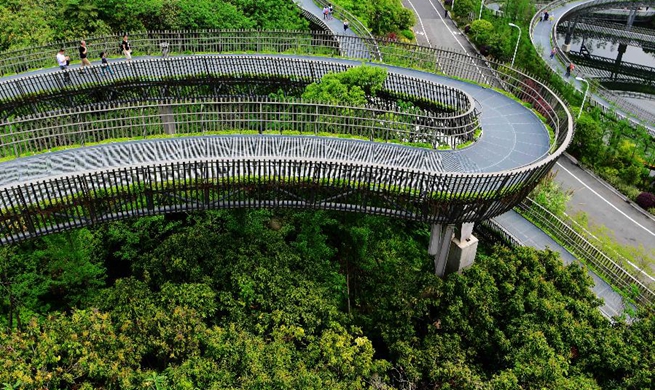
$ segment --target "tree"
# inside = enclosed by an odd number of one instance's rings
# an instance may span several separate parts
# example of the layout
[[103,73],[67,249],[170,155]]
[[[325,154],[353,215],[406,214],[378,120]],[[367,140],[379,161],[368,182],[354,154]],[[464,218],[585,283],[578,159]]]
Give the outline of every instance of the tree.
[[381,89],[386,78],[386,69],[372,66],[359,66],[340,73],[328,73],[317,83],[310,84],[302,95],[303,99],[307,99],[313,101],[340,105],[361,106],[367,103],[370,96],[375,96],[376,92]]

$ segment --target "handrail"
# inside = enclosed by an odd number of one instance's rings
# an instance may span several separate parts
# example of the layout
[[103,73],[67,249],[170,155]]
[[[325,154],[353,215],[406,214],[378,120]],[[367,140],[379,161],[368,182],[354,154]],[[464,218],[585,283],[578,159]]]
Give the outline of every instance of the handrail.
[[[16,172],[5,169],[11,162],[3,163],[5,176],[18,178],[15,184],[2,190],[6,211],[0,210],[0,230],[8,242],[103,221],[119,218],[130,201],[129,215],[147,215],[169,209],[171,200],[175,199],[177,211],[213,207],[260,207],[265,204],[294,207],[341,209],[427,221],[478,221],[504,212],[522,199],[550,169],[571,141],[573,126],[572,118],[563,101],[544,84],[520,72],[491,62],[489,72],[501,78],[508,91],[529,104],[544,117],[555,133],[555,141],[550,153],[531,163],[504,171],[485,173],[453,170],[453,165],[442,165],[444,156],[457,156],[458,151],[439,152],[415,148],[319,137],[258,136],[220,137],[215,139],[173,138],[160,141],[122,142],[30,157],[48,163],[35,165],[46,169],[56,163],[67,170],[65,174],[51,178],[35,179],[22,183]],[[441,73],[451,77],[467,78],[483,83],[487,75],[466,54],[383,40],[376,40],[385,62]],[[236,52],[243,52],[243,47],[266,48],[279,52],[324,53],[326,49],[315,36],[307,40],[307,34],[278,35],[274,46],[245,34],[235,37],[217,33],[215,39],[202,31],[203,48],[223,48],[229,44]],[[0,92],[11,98],[27,97],[22,104],[25,109],[34,105],[33,94],[52,87],[67,95],[80,86],[114,86],[88,70],[83,76],[71,72],[74,87],[61,89],[64,84],[40,83],[46,76],[20,77],[12,81],[18,88],[5,88],[1,83]],[[125,62],[111,65],[147,72],[133,79],[137,82],[158,81],[153,77],[181,74],[213,76],[203,64],[205,56],[195,56],[197,66],[186,68],[168,66],[185,57]],[[210,155],[188,159],[185,154],[196,150],[205,153],[247,149],[232,145],[216,149],[203,146],[210,141],[220,143],[248,142],[247,150],[295,151],[304,154],[281,157],[273,155],[260,158],[255,155],[223,156]],[[111,167],[99,162],[134,156],[155,157],[158,150],[178,150],[181,158],[174,160],[151,159],[135,167],[122,165]],[[312,68],[299,62],[306,61],[282,56],[289,63],[285,66],[275,65],[265,56],[223,56],[244,64],[253,74],[244,59],[251,58],[270,65],[277,73],[300,69],[311,72]],[[341,188],[345,195],[334,194],[326,199],[339,199],[329,202],[300,196],[289,188],[300,184],[300,192],[308,179],[317,186],[315,192],[323,186],[326,194]],[[307,145],[313,145],[311,151],[323,153],[334,151],[334,156],[307,158]],[[161,112],[159,126],[172,127],[170,113]],[[73,165],[84,162],[79,153],[88,155],[90,164],[81,170],[73,169]],[[422,164],[418,169],[408,169],[404,162],[409,156]],[[172,45],[175,50],[193,48],[188,39]],[[362,158],[380,158],[393,155],[394,167],[389,168],[387,159],[370,162]],[[217,202],[232,193],[240,193],[238,201]],[[343,66],[343,61],[320,60],[333,66]],[[362,38],[341,36],[344,41],[361,42]],[[424,82],[418,79],[406,92],[412,91]],[[50,77],[62,77],[66,72],[54,71]],[[243,198],[246,190],[256,197],[250,200]],[[46,202],[37,202],[44,196],[56,197]],[[213,187],[229,192],[219,194],[212,192]],[[256,198],[273,193],[274,199]],[[191,122],[185,120],[174,124],[181,126]],[[334,47],[329,46],[329,53],[335,56]],[[385,148],[381,155],[373,148]],[[166,188],[166,194],[153,188]],[[89,126],[103,126],[101,121]],[[145,64],[153,64],[149,72]],[[196,179],[201,171],[203,180]],[[27,160],[15,160],[23,165]]]
[[[624,114],[607,105],[593,95],[595,94],[590,94],[590,103],[598,107],[607,114],[615,116],[621,119],[627,119],[635,125],[646,125],[651,133],[655,135],[655,116],[629,102],[593,80],[589,79],[591,85],[598,95],[611,104],[616,105]],[[551,10],[563,4],[574,2],[570,0],[556,0],[546,5],[542,6],[532,18],[530,22],[529,31],[533,48],[537,51],[537,47],[534,38],[534,28],[540,19],[543,12],[547,10]],[[557,34],[556,30],[559,20],[564,16],[559,14],[556,20],[552,25],[551,30],[551,39],[555,39],[554,47],[556,51],[558,59],[564,63],[571,62],[559,46],[556,40]],[[616,3],[616,0],[593,0],[580,5],[586,5],[590,3]],[[540,53],[536,53],[546,67],[550,68]],[[630,115],[634,116],[640,120],[636,121]]]
[[[437,71],[449,77],[467,79],[477,83],[484,84],[491,78],[499,79],[505,90],[532,105],[535,110],[545,117],[556,135],[556,142],[553,149],[553,154],[567,145],[572,136],[572,120],[564,102],[549,88],[541,82],[515,69],[510,69],[506,65],[486,61],[490,68],[481,68],[465,53],[457,52],[386,40],[374,40],[382,53],[383,62],[422,69],[433,72]],[[188,34],[184,31],[146,32],[137,37],[145,49],[159,47],[159,40],[166,39],[171,42],[169,49],[171,54],[184,50],[193,52],[197,50],[223,52],[228,51],[237,53],[261,50],[272,52],[307,54],[324,54],[326,49],[331,56],[337,55],[331,35],[317,32],[312,35],[299,32],[290,32],[286,35],[280,32],[272,34],[257,32],[253,35],[241,32],[232,36],[232,32],[203,30]],[[13,82],[20,84],[13,90],[20,90],[31,93],[48,89],[66,87],[61,81],[57,83],[49,83],[46,87],[38,86],[40,76],[30,76],[25,78],[11,79],[2,83]],[[110,79],[98,78],[97,74],[88,72],[84,75],[69,71],[81,83],[107,83]],[[351,36],[339,36],[348,46],[363,46],[355,42],[367,41],[365,39]],[[5,88],[0,90],[0,100],[12,99]],[[32,55],[33,60],[43,62],[49,60],[42,58]],[[567,114],[562,119],[557,114],[559,109]],[[135,70],[125,72],[126,76],[134,75]],[[40,48],[35,52],[44,55],[44,51]],[[162,70],[171,71],[167,68]]]
[[[150,102],[104,103],[0,121],[0,158],[16,158],[58,148],[116,139],[144,139],[154,136],[171,135],[170,127],[160,126],[162,106],[179,118],[184,118],[187,122],[176,127],[176,135],[206,133],[208,123],[204,118],[208,115],[221,118],[230,123],[230,132],[237,134],[255,131],[261,134],[303,134],[316,135],[323,133],[348,136],[378,142],[390,142],[434,148],[443,145],[453,148],[466,141],[472,141],[479,124],[475,110],[447,113],[432,112],[418,107],[411,112],[401,109],[393,102],[380,101],[360,107],[319,103],[294,99],[279,101],[266,97],[207,97],[191,95],[180,101],[164,101],[159,97],[153,97]],[[442,89],[442,98],[453,101],[461,91]],[[116,126],[111,125],[117,121],[121,124]],[[0,186],[5,182],[0,177]]]
[[[534,221],[550,234],[566,248],[601,276],[609,280],[615,286],[626,292],[631,292],[635,288],[638,294],[636,300],[639,304],[646,305],[655,301],[655,291],[628,272],[625,268],[618,264],[609,256],[593,244],[565,222],[539,204],[529,198],[525,198],[514,208],[521,214]],[[636,269],[637,273],[644,272]]]
[[327,7],[331,5],[333,9],[333,14],[340,20],[349,20],[349,28],[358,36],[370,40],[371,44],[369,46],[373,59],[378,60],[382,60],[380,51],[372,34],[370,31],[360,20],[347,10],[326,0],[312,0],[321,7]]

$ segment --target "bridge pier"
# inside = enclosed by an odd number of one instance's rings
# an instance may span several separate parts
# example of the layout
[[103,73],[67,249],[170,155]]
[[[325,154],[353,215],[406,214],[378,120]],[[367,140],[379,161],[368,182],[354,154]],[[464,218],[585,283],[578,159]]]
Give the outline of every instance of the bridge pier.
[[578,21],[578,17],[576,16],[572,23],[569,21],[567,30],[565,36],[565,41],[562,47],[562,51],[566,53],[570,52],[571,43],[574,31],[577,25]]
[[464,223],[458,226],[450,224],[433,224],[431,228],[431,235],[428,253],[434,257],[435,269],[435,275],[442,277],[453,272],[460,272],[465,268],[473,264],[476,255],[478,243],[478,239],[472,235],[474,223]]
[[617,79],[620,72],[620,68],[622,60],[622,58],[627,49],[627,44],[621,43],[620,43],[618,47],[618,52],[617,57],[614,64],[614,70],[611,75],[611,78],[615,80]]
[[627,26],[627,30],[630,31],[632,26],[633,26],[636,16],[638,8],[638,6],[633,6],[630,10],[630,14],[629,14],[626,26]]

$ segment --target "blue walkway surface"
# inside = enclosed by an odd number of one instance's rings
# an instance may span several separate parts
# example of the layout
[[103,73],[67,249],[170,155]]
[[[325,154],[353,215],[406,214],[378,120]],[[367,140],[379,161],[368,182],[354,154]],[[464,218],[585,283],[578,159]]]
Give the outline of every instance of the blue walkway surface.
[[[585,83],[576,79],[576,75],[585,79],[586,76],[575,69],[569,78],[565,76],[567,64],[560,62],[557,56],[551,60],[550,53],[554,45],[552,33],[554,24],[558,22],[562,15],[577,7],[594,0],[581,0],[558,5],[556,8],[548,9],[549,14],[553,16],[553,21],[539,21],[533,29],[531,38],[536,50],[546,62],[550,68],[573,86],[579,91],[583,92],[586,88]],[[636,114],[644,110],[640,107],[634,106],[634,112],[629,112],[614,104],[606,98],[595,93],[590,93],[591,97],[597,102],[607,108],[611,108],[623,117],[629,118],[640,123],[653,132],[655,128],[652,122],[652,113],[648,112],[642,115],[645,118],[631,118]],[[623,107],[631,107],[631,103],[625,101]],[[617,100],[622,98],[616,96]],[[564,42],[557,42],[561,44]]]
[[[415,12],[417,23],[414,29],[419,37],[425,35],[429,42],[438,42],[449,50],[460,50],[463,44],[467,51],[476,52],[475,48],[466,41],[457,39],[458,33],[453,33],[451,39],[444,39],[443,34],[451,31],[446,25],[447,21],[441,16],[443,9],[440,3],[436,1],[436,6],[432,6],[432,3],[423,3],[411,2],[412,7],[407,7]],[[559,253],[566,264],[578,260],[545,233],[514,211],[510,211],[493,219],[525,245],[540,249],[548,248]],[[595,282],[594,293],[605,302],[600,309],[603,314],[609,317],[618,315],[623,312],[624,305],[622,297],[617,293],[606,283],[592,272],[588,272]],[[548,34],[545,34],[545,42],[541,44],[544,56],[549,57],[551,47]],[[548,33],[552,25],[540,22],[536,30]],[[563,75],[565,68],[554,60],[552,65],[559,72]],[[443,24],[444,28],[439,29],[434,26],[436,24]],[[557,17],[557,12],[550,12]]]

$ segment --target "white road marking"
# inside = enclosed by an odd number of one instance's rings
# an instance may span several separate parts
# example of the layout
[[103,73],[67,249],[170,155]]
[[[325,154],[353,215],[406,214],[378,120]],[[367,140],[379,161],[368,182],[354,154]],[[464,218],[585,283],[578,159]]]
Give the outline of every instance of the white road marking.
[[425,30],[425,28],[422,20],[413,4],[410,0],[407,0],[408,4],[409,3],[413,10],[421,26],[421,28],[423,32],[419,33],[420,35],[424,35],[427,41],[429,47],[432,47],[429,39],[428,35],[423,33]]
[[[437,15],[441,20],[443,24],[448,30],[455,39],[455,40],[459,45],[467,56],[471,59],[472,64],[474,65],[476,69],[488,85],[489,84],[485,76],[473,59],[464,46],[457,37],[453,31],[447,24],[442,16],[440,11],[436,7],[432,0],[428,0],[430,4],[435,11]],[[414,10],[417,16],[416,10]]]
[[620,210],[609,201],[602,197],[602,196],[587,185],[580,179],[571,172],[564,167],[558,162],[555,164],[569,174],[586,188],[590,191],[597,196],[611,207],[635,224],[644,230],[651,235],[655,237],[655,233],[651,231]]
[[[571,172],[565,168],[558,162],[556,164],[584,186],[586,188],[606,203],[635,224],[643,229],[648,233],[655,236],[655,234],[647,228],[642,225],[620,210],[609,201],[604,198],[599,194],[588,186],[580,179]],[[629,261],[630,260],[624,259],[627,263],[638,271],[643,275],[648,278],[652,281],[655,281],[655,279],[646,272],[641,268]]]

